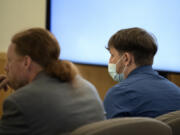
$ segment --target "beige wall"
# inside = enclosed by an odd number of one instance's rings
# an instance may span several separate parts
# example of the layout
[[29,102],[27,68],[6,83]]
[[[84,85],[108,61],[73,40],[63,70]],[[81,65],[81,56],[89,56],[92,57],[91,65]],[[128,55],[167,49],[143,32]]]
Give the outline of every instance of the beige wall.
[[[32,27],[45,27],[46,0],[0,0],[0,52],[6,52],[10,41],[11,36],[16,33],[16,32],[21,30],[24,29]],[[10,88],[7,92],[1,91],[0,92],[0,118],[2,114],[2,107],[3,101],[9,94],[13,92]],[[5,53],[0,53],[0,74],[5,73],[4,71],[5,57]]]
[[10,39],[13,34],[20,30],[31,27],[45,27],[46,0],[0,0],[0,52],[5,52],[10,42]]

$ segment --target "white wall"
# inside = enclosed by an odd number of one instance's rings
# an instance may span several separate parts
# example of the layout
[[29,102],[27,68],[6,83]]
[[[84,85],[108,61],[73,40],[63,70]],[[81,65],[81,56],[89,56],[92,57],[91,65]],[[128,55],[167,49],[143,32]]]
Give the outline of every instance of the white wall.
[[41,27],[45,28],[46,8],[46,0],[0,0],[0,52],[6,52],[12,36],[13,35],[17,32],[27,28],[34,27]]

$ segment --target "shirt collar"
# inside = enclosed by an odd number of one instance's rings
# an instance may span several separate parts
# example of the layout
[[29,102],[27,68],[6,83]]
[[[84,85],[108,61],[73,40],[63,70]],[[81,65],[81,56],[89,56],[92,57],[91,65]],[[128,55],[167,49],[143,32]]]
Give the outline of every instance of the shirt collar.
[[34,79],[35,80],[40,79],[38,78],[42,78],[48,75],[43,71],[40,71],[36,76]]
[[136,68],[131,72],[130,73],[128,76],[128,77],[133,75],[136,74],[159,74],[157,72],[153,70],[152,65],[147,65],[145,66],[141,66]]

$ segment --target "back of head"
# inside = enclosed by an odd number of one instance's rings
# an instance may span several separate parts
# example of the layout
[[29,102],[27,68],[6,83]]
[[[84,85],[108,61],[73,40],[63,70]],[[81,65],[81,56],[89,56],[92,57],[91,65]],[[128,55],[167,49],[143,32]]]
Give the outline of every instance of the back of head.
[[144,30],[140,28],[131,28],[127,29],[123,29],[114,34],[110,39],[108,43],[108,48],[112,47],[116,49],[119,53],[126,52],[132,53],[134,57],[135,63],[138,66],[148,65],[152,65],[154,56],[156,54],[157,50],[157,46],[155,40],[152,35],[151,35],[147,32]]
[[57,40],[56,39],[49,31],[42,28],[32,28],[24,31],[22,31],[18,33],[13,36],[11,41],[16,45],[15,48],[16,53],[22,56],[27,56],[31,57],[31,59],[42,67],[44,71],[50,75],[59,79],[62,81],[72,81],[75,76],[77,72],[77,71],[74,66],[70,62],[66,61],[59,60],[60,50],[60,48]]

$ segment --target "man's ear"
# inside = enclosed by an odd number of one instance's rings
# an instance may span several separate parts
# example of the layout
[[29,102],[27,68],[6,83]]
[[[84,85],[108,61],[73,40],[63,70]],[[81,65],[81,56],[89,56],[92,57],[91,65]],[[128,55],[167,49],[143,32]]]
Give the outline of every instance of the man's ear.
[[134,61],[134,57],[131,53],[127,52],[125,52],[124,55],[125,59],[124,57],[124,62],[126,66],[127,66],[131,65]]
[[24,64],[23,62],[25,69],[29,70],[31,67],[32,60],[29,56],[25,56],[24,59]]

